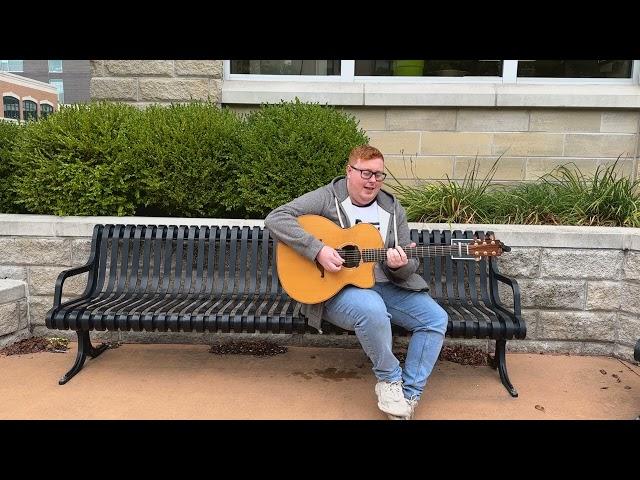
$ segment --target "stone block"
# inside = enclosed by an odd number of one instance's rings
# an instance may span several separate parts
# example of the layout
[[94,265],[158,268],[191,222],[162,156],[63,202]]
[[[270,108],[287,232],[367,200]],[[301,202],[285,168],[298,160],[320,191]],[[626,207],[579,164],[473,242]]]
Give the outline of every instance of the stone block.
[[19,302],[15,301],[7,303],[0,304],[0,336],[1,336],[16,332],[19,328],[20,322],[20,309]]
[[370,144],[379,149],[384,155],[391,154],[416,155],[419,152],[420,132],[402,132],[380,131],[373,131],[368,134],[370,140]]
[[138,97],[137,92],[137,79],[131,78],[91,78],[90,83],[90,97],[95,100],[126,101],[136,101]]
[[529,132],[525,133],[495,133],[493,141],[492,154],[510,156],[551,156],[563,154],[563,145],[564,135],[560,134]]
[[456,109],[452,108],[388,108],[386,114],[386,129],[391,130],[402,130],[435,131],[452,131],[456,130]]
[[575,249],[543,249],[541,259],[541,277],[582,278],[606,279],[610,280],[621,278],[622,270],[623,252],[618,250]]
[[622,286],[620,282],[604,281],[587,281],[587,310],[619,310],[621,301]]
[[622,133],[637,134],[639,130],[640,112],[636,111],[611,111],[609,112],[603,112],[601,118],[601,123],[600,132],[605,133]]
[[587,157],[598,158],[605,157],[616,158],[619,156],[633,156],[636,150],[637,139],[637,135],[625,134],[567,134],[565,138],[564,156]]
[[636,251],[627,251],[623,271],[623,278],[627,280],[640,280],[640,252]]
[[499,269],[501,273],[511,277],[520,277],[533,278],[539,276],[540,268],[540,248],[531,248],[513,247],[510,252],[503,254],[499,260]]
[[105,60],[104,65],[105,75],[112,76],[173,76],[174,72],[174,60]]
[[175,74],[179,76],[203,76],[221,79],[223,71],[223,62],[220,60],[175,60]]
[[0,265],[0,279],[9,279],[18,280],[26,282],[27,280],[27,271],[26,267],[13,266],[9,265]]
[[584,308],[585,302],[585,281],[560,280],[542,279],[517,279],[520,287],[522,306],[530,308],[552,308],[573,309],[578,310]]
[[347,114],[354,116],[358,122],[358,127],[366,131],[377,130],[385,130],[385,109],[373,107],[367,108],[346,107],[341,109]]
[[519,131],[523,132],[528,130],[529,122],[529,115],[527,111],[523,110],[516,110],[494,109],[490,110],[473,108],[465,108],[458,111],[456,131],[469,132],[502,132]]
[[457,156],[455,160],[454,178],[458,179],[462,179],[472,173],[474,168],[476,169],[475,175],[477,179],[483,179],[489,176],[494,165],[498,161],[492,179],[495,181],[518,181],[523,179],[525,170],[526,158],[522,157],[521,158],[503,157],[498,160],[499,156],[477,158],[473,157]]
[[529,130],[541,132],[592,132],[596,133],[600,131],[601,121],[601,114],[599,111],[544,109],[546,110],[533,110],[530,114],[530,121]]
[[570,341],[583,341],[614,342],[616,339],[616,321],[617,313],[605,312],[579,312],[557,311],[539,311],[539,317],[540,338]]
[[[54,295],[56,282],[59,275],[67,267],[29,267],[29,290],[31,295]],[[63,285],[63,294],[71,298],[82,294],[87,284],[88,272],[67,278]]]
[[537,180],[544,175],[552,173],[557,176],[556,168],[562,166],[566,166],[569,170],[573,171],[577,168],[584,176],[593,176],[597,170],[600,160],[595,158],[591,159],[578,159],[559,157],[549,157],[545,158],[529,158],[526,162],[526,167],[525,180]]
[[421,154],[440,155],[469,155],[473,156],[490,155],[492,152],[493,133],[446,132],[430,132],[426,131],[422,133],[420,148]]
[[[394,175],[397,179],[421,180],[434,179],[443,179],[447,176],[452,177],[453,167],[453,157],[403,156],[390,155],[385,157],[385,168]],[[394,181],[388,176],[387,184]]]
[[640,317],[637,315],[632,315],[620,312],[618,316],[618,343],[624,345],[633,347],[640,338]]
[[179,101],[187,102],[189,101],[206,100],[210,97],[209,79],[188,79],[184,78],[176,79],[149,79],[141,78],[139,81],[139,99],[143,101]]
[[86,264],[90,256],[91,248],[91,239],[76,239],[71,241],[71,262],[73,266],[80,266]]

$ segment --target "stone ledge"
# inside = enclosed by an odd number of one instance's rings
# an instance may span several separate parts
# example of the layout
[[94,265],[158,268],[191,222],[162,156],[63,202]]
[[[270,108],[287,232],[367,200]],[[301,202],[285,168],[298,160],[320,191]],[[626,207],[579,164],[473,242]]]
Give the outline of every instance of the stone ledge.
[[[563,226],[541,225],[477,224],[450,224],[409,222],[410,228],[430,230],[470,230],[493,231],[499,239],[509,246],[522,247],[573,248],[598,249],[640,250],[640,228]],[[264,226],[264,219],[240,219],[161,217],[67,216],[39,215],[0,214],[0,236],[41,237],[91,237],[94,224],[138,224],[204,226],[219,225]]]
[[274,103],[291,100],[297,97],[302,101],[313,101],[332,105],[373,106],[405,106],[410,107],[427,106],[474,107],[542,107],[603,108],[640,109],[640,85],[529,84],[504,84],[488,82],[442,83],[433,79],[422,79],[418,81],[356,81],[352,82],[332,81],[307,81],[261,80],[224,80],[222,87],[222,104],[249,104]]
[[15,302],[26,297],[26,288],[27,286],[26,282],[20,280],[6,279],[0,279],[0,304]]

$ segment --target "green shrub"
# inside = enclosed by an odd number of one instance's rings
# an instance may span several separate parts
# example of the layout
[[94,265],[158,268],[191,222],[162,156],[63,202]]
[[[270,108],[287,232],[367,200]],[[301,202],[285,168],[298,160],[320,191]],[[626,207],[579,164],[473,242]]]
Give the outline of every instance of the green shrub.
[[190,103],[168,106],[150,106],[143,112],[141,124],[135,125],[132,134],[132,163],[139,159],[144,173],[141,179],[145,186],[145,209],[137,213],[149,212],[170,216],[201,216],[210,217],[225,216],[225,206],[221,200],[235,190],[237,171],[235,163],[240,156],[240,142],[241,120],[230,110],[222,109],[211,103]]
[[0,213],[21,213],[19,206],[14,202],[15,198],[15,193],[13,190],[14,183],[16,179],[15,174],[15,167],[13,159],[13,150],[14,144],[22,130],[22,125],[14,122],[4,121],[0,121]]
[[359,129],[355,118],[333,107],[300,102],[296,101],[263,106],[249,114],[243,138],[243,148],[236,194],[227,197],[226,203],[229,208],[244,209],[248,217],[255,216],[262,218],[272,209],[329,182],[334,177],[343,173],[350,150],[356,146],[367,143],[368,139],[363,130]]
[[441,181],[411,185],[402,184],[391,174],[392,179],[396,182],[392,186],[406,210],[409,221],[441,223],[486,223],[495,216],[497,207],[495,199],[497,193],[490,182],[497,169],[498,158],[484,178],[478,179],[478,165],[476,160],[467,170],[461,182],[453,181],[447,177],[447,181]]
[[540,183],[518,185],[514,187],[509,198],[501,203],[512,211],[513,219],[504,219],[519,223],[532,223],[640,227],[640,195],[638,189],[640,180],[633,180],[617,171],[619,160],[607,166],[599,166],[592,176],[586,176],[573,164],[562,165],[542,177]]
[[19,173],[16,188],[20,201],[30,213],[64,215],[128,215],[134,213],[136,205],[140,203],[141,191],[139,165],[130,163],[132,143],[130,138],[131,126],[139,122],[141,112],[134,107],[123,104],[102,102],[64,107],[58,112],[36,122],[29,122],[16,142],[15,155],[16,166]]

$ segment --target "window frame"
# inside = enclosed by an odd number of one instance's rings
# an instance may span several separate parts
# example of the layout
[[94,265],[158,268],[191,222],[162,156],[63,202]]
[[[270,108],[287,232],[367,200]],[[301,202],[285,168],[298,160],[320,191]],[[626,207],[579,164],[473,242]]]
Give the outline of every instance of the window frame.
[[[19,73],[23,73],[24,71],[24,60],[0,60],[0,72],[5,72],[12,73],[16,72]],[[14,67],[13,69],[11,68],[12,62],[18,62],[19,62],[19,67],[15,69],[15,63],[14,63]],[[6,64],[6,68],[5,70],[5,66]]]
[[[22,120],[25,121],[38,120],[38,104],[36,100],[31,98],[23,98],[22,103]],[[33,104],[35,110],[27,109],[27,104]],[[27,113],[31,114],[33,111],[33,118],[27,118]]]
[[[8,119],[10,119],[20,121],[20,116],[21,112],[20,105],[20,99],[18,96],[10,94],[3,94],[2,97],[3,114],[3,118]],[[15,102],[10,102],[13,104],[18,106],[17,113],[17,118],[10,117],[6,117],[5,98],[11,98],[15,100]],[[16,110],[12,110],[10,111],[14,111]]]
[[[54,105],[46,101],[41,101],[39,106],[40,108],[40,118],[45,118],[53,113],[54,113],[55,110]],[[47,107],[46,109],[43,107]]]
[[308,75],[276,75],[254,74],[230,74],[231,60],[223,60],[223,80],[297,82],[308,83],[312,82],[349,83],[361,82],[366,83],[421,83],[428,84],[432,83],[495,84],[566,84],[589,85],[638,85],[640,76],[640,60],[632,60],[632,70],[630,78],[567,78],[545,77],[517,77],[518,60],[503,60],[503,76],[434,77],[407,77],[385,76],[355,76],[355,60],[341,60],[341,74],[328,76]]
[[[48,73],[63,73],[63,60],[48,60]],[[52,62],[60,62],[59,65],[59,71],[58,69],[52,70]]]
[[[55,86],[57,90],[58,90],[58,104],[60,105],[64,104],[64,83],[63,79],[50,79],[48,84]],[[60,90],[57,87],[58,82],[61,86]]]

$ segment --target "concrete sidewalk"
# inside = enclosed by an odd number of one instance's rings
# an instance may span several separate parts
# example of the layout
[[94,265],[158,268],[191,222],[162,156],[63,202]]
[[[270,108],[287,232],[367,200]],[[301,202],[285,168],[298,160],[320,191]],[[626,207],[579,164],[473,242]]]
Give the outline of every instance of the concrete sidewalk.
[[[368,360],[360,349],[302,347],[288,347],[288,353],[267,357],[210,354],[207,345],[127,344],[108,350],[96,359],[87,360],[84,369],[66,385],[56,383],[75,361],[76,343],[65,353],[42,353],[8,356],[0,355],[0,419],[387,419],[377,408],[374,391],[375,379]],[[510,377],[520,395],[513,399],[501,385],[497,371],[485,366],[465,366],[445,361],[437,364],[416,412],[416,419],[632,419],[640,414],[640,367],[614,358],[508,353],[507,360]]]

